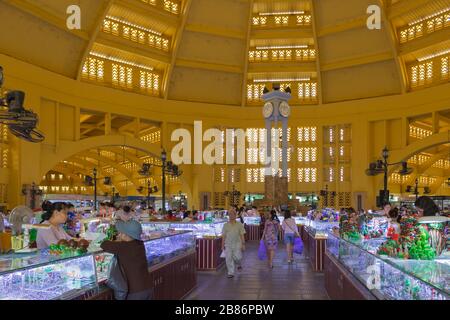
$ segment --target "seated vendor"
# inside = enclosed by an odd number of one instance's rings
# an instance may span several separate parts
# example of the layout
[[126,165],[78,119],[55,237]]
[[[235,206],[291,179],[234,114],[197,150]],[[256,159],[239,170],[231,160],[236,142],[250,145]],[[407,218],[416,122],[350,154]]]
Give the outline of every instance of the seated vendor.
[[190,211],[186,211],[185,213],[184,211],[183,218],[182,222],[189,222],[193,221],[193,213]]
[[67,234],[63,228],[62,225],[66,222],[67,218],[66,204],[62,202],[51,203],[47,201],[41,206],[44,211],[42,215],[42,224],[50,225],[50,228],[46,229],[40,229],[37,234],[37,248],[42,249],[46,248],[53,244],[57,244],[61,239],[68,240],[73,238]]

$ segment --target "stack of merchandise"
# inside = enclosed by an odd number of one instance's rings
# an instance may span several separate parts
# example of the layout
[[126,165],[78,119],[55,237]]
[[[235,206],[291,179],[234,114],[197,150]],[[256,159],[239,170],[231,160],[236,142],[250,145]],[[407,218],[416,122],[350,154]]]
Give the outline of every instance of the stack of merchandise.
[[391,239],[382,244],[378,250],[378,254],[398,258],[409,259],[432,260],[436,257],[435,251],[429,244],[429,233],[424,227],[419,224],[416,218],[412,217],[405,217],[400,221],[401,231],[398,241]]

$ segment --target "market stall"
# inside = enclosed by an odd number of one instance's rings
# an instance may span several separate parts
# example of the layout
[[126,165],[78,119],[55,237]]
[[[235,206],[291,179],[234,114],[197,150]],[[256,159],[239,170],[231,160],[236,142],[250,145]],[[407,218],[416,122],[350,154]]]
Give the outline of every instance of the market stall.
[[416,300],[450,300],[450,253],[444,245],[448,230],[447,221],[439,221],[438,217],[419,221],[414,218],[408,218],[401,221],[401,234],[391,238],[382,237],[378,238],[370,238],[354,231],[341,232],[340,236],[329,234],[327,241],[327,248],[325,256],[325,287],[331,299],[381,299]]
[[211,221],[200,221],[186,222],[176,221],[172,222],[166,221],[148,221],[142,222],[142,226],[144,233],[157,231],[180,230],[188,230],[192,231],[196,239],[197,266],[197,270],[202,271],[217,270],[224,264],[225,260],[221,256],[222,232],[223,226],[227,221],[227,219],[215,219]]
[[[112,299],[112,292],[103,285],[107,278],[109,264],[112,256],[103,252],[95,246],[90,246],[86,252],[63,245],[53,245],[49,248],[42,250],[32,250],[28,253],[17,253],[0,256],[0,300],[23,300],[80,299]],[[192,232],[184,231],[177,231],[169,233],[156,233],[146,236],[145,245],[149,269],[154,286],[154,299],[179,299],[186,295],[196,286],[195,253],[194,249],[195,241]]]

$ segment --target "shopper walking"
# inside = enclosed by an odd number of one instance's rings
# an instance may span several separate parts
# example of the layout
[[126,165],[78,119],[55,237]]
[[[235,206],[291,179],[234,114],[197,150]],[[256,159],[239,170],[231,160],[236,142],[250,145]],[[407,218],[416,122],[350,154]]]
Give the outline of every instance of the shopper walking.
[[294,262],[293,261],[293,249],[295,237],[300,237],[297,226],[295,220],[291,217],[291,213],[289,210],[285,210],[284,213],[284,219],[282,224],[282,228],[284,232],[284,242],[286,245],[287,254],[288,258],[288,263]]
[[268,264],[270,268],[273,268],[273,260],[278,244],[278,235],[280,230],[280,226],[279,222],[275,219],[276,215],[275,209],[270,212],[265,213],[265,221],[266,219],[263,235],[264,242],[267,250],[268,260]]
[[228,278],[233,278],[235,273],[236,265],[239,272],[242,268],[241,265],[242,253],[245,249],[245,231],[244,227],[242,223],[236,220],[236,212],[234,208],[229,209],[229,221],[223,226],[222,237],[222,251],[225,250],[227,271],[228,271]]

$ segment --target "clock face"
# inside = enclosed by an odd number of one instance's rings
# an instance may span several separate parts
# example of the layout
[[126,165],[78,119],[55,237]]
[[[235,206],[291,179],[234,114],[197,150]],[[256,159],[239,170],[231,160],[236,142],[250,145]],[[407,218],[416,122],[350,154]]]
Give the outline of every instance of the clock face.
[[263,114],[264,118],[267,118],[271,116],[273,112],[274,108],[272,103],[268,102],[264,105],[263,110]]
[[282,116],[287,118],[290,114],[290,107],[288,103],[283,101],[280,105],[279,107],[279,111]]

